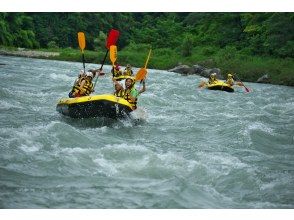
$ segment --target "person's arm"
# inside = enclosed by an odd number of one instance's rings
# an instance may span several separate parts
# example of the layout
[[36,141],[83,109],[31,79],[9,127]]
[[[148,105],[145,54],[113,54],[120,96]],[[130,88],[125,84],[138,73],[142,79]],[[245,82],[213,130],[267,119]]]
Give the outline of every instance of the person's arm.
[[143,80],[143,86],[141,90],[139,91],[138,95],[146,91],[145,80]]

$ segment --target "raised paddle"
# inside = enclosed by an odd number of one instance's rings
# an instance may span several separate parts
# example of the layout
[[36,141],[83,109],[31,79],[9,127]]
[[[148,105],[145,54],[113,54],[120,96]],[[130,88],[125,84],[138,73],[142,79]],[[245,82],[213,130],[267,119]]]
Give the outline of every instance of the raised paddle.
[[85,38],[85,34],[82,32],[78,32],[78,41],[80,49],[82,53],[82,59],[84,72],[85,74],[85,64],[84,51],[86,44]]
[[152,49],[151,50],[150,48],[149,53],[146,60],[145,65],[145,66],[138,71],[135,77],[136,82],[137,81],[140,81],[144,79],[145,79],[147,72],[147,65],[149,61]]
[[[111,29],[109,33],[106,41],[106,45],[105,45],[107,49],[106,53],[102,62],[101,66],[99,70],[101,71],[105,62],[106,59],[111,45],[116,45],[116,43],[118,39],[120,32],[118,30],[112,29]],[[94,88],[95,88],[98,78],[99,75],[98,75],[95,81]]]
[[235,72],[234,76],[235,75],[238,81],[239,80],[241,82],[242,86],[244,86],[246,92],[250,92],[250,91],[244,84],[237,75]]
[[110,59],[112,63],[113,68],[114,66],[114,64],[117,58],[117,46],[113,45],[111,45],[110,48]]

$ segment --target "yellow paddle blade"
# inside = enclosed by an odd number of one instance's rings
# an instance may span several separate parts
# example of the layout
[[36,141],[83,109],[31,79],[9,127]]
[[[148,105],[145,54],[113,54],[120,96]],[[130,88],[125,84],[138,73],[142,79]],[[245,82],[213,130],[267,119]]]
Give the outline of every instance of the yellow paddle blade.
[[111,45],[110,48],[110,59],[112,63],[113,66],[117,58],[117,46],[113,45]]
[[85,49],[86,43],[85,38],[85,34],[82,32],[78,32],[78,40],[79,46],[82,51]]
[[147,73],[147,72],[146,68],[141,68],[137,73],[135,77],[136,81],[140,81],[144,79]]
[[145,68],[146,70],[147,64],[148,64],[151,53],[152,49],[150,49],[149,52],[147,59],[145,63],[144,69]]

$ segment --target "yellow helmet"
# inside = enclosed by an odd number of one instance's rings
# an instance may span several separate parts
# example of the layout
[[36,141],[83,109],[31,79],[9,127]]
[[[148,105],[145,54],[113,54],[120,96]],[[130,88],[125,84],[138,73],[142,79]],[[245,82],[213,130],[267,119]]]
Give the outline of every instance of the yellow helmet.
[[232,74],[228,74],[228,77],[232,77],[233,75]]

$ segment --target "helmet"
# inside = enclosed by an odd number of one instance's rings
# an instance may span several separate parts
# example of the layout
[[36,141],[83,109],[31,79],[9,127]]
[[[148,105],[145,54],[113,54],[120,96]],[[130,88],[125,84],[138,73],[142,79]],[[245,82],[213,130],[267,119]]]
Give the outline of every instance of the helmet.
[[80,78],[84,73],[84,71],[82,70],[81,69],[78,75]]
[[91,72],[87,72],[86,74],[87,78],[89,75],[89,77],[93,78],[93,73]]
[[216,73],[212,73],[210,76],[211,78],[215,78],[216,77]]
[[128,64],[127,63],[126,68],[131,68],[131,66],[132,65]]
[[129,78],[132,82],[131,81],[131,86],[134,86],[136,81],[135,82],[135,78],[133,77],[128,77],[125,79],[125,83]]
[[119,64],[116,64],[115,67],[116,70],[119,70],[120,68]]
[[232,74],[228,74],[228,77],[232,77]]
[[134,77],[128,77],[124,80],[128,80],[128,79],[132,80],[133,83],[134,81]]

